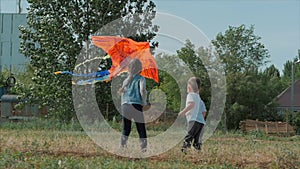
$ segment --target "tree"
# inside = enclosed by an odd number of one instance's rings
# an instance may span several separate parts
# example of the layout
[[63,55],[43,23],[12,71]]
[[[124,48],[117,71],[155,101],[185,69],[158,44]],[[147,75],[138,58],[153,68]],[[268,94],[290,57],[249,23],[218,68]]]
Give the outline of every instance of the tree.
[[247,118],[255,118],[256,115],[264,111],[263,104],[267,104],[265,99],[261,101],[265,89],[258,80],[260,76],[258,69],[268,61],[264,60],[269,57],[268,51],[260,41],[261,37],[254,34],[254,25],[248,28],[244,25],[237,27],[229,26],[229,29],[223,34],[220,32],[212,42],[215,47],[218,54],[224,65],[226,77],[227,90],[226,105],[224,116],[226,125],[230,129],[237,128],[240,120]]
[[210,83],[207,71],[201,59],[202,58],[208,58],[208,51],[201,46],[197,51],[194,45],[188,40],[187,40],[184,47],[177,51],[177,55],[171,55],[173,56],[165,55],[160,55],[156,56],[157,62],[159,64],[160,70],[159,74],[160,76],[160,84],[159,88],[165,92],[167,96],[167,107],[170,111],[177,112],[179,111],[181,107],[185,106],[186,88],[187,82],[190,77],[195,76],[201,78],[202,86],[203,90],[200,90],[201,98],[205,101],[206,105],[210,105]]
[[254,34],[254,27],[253,25],[248,28],[244,25],[237,27],[229,26],[229,29],[225,31],[224,35],[220,32],[216,37],[216,39],[212,41],[213,45],[215,46],[218,53],[220,57],[223,62],[227,73],[236,72],[244,72],[250,69],[260,67],[266,63],[265,59],[269,57],[268,51],[263,44],[258,41],[262,38]]
[[268,67],[265,69],[263,74],[266,76],[271,77],[272,79],[272,77],[276,78],[280,78],[280,73],[278,69],[272,64],[272,65]]
[[[41,1],[39,0],[28,0],[30,7],[27,16],[27,23],[28,27],[20,26],[21,36],[21,45],[20,50],[25,56],[30,58],[30,63],[34,69],[33,82],[28,88],[31,90],[29,95],[24,93],[24,97],[37,101],[43,106],[49,106],[49,114],[64,121],[68,121],[75,116],[72,100],[71,76],[54,76],[53,72],[60,70],[73,70],[78,56],[84,45],[89,40],[89,36],[95,33],[105,25],[119,18],[125,18],[122,20],[130,19],[130,16],[134,17],[132,24],[137,27],[131,35],[142,40],[146,40],[150,41],[155,35],[155,31],[157,31],[157,26],[153,26],[151,22],[155,15],[155,5],[152,1],[142,0],[122,0],[118,1],[106,0],[50,0]],[[128,31],[128,28],[122,26],[118,35],[123,35],[121,31]],[[144,15],[135,15],[133,14],[144,13]],[[102,63],[106,66],[110,63]]]
[[167,99],[167,111],[175,112],[179,112],[182,105],[180,100],[184,98],[179,94],[181,93],[180,89],[181,83],[182,85],[184,80],[183,80],[185,72],[179,58],[175,55],[158,54],[156,57],[159,69],[159,75],[160,81],[159,86],[158,88],[162,90],[166,95]]
[[260,77],[261,76],[260,80],[262,81],[265,91],[269,92],[267,93],[266,93],[269,98],[269,100],[273,99],[277,96],[286,88],[283,82],[282,83],[282,78],[278,69],[273,65],[272,65],[268,67],[261,73]]
[[299,77],[300,79],[300,65],[295,63],[298,59],[298,57],[295,57],[292,61],[288,61],[285,63],[284,64],[283,74],[282,78],[284,83],[285,83],[287,87],[288,86],[291,84],[292,74],[292,64],[294,64],[294,78],[296,81]]
[[200,47],[196,50],[194,45],[190,42],[192,41],[187,40],[185,46],[183,47],[179,50],[177,50],[177,53],[178,57],[184,61],[193,73],[193,76],[199,77],[201,80],[201,89],[200,91],[201,97],[208,106],[210,103],[210,86],[211,86],[207,70],[202,60],[202,59],[207,58],[209,58],[209,54],[208,56],[209,51],[203,47]]

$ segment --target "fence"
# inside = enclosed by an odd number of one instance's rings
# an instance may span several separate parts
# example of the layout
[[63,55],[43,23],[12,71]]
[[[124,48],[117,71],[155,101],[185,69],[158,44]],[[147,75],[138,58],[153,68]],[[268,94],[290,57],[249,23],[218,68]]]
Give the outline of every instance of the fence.
[[295,134],[295,130],[294,127],[289,124],[285,122],[265,122],[253,120],[248,120],[244,121],[241,121],[240,124],[240,130],[247,133],[251,131],[255,131],[259,130],[266,133],[267,134],[286,135],[293,135]]

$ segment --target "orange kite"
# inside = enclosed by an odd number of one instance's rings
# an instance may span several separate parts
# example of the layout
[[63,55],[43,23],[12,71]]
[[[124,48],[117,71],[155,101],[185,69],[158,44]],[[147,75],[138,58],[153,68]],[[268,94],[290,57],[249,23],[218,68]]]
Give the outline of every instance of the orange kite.
[[74,84],[82,85],[89,84],[93,84],[102,81],[108,81],[122,73],[128,71],[128,64],[132,58],[136,58],[140,60],[142,64],[142,70],[141,75],[147,78],[153,79],[157,83],[159,82],[158,71],[157,65],[155,59],[150,52],[150,46],[149,42],[137,42],[127,38],[118,37],[114,36],[92,36],[92,41],[94,45],[101,48],[109,55],[112,60],[112,67],[108,70],[103,70],[103,71],[86,74],[76,74],[70,71],[58,71],[53,73],[58,74],[69,74],[73,76],[78,76],[85,77],[94,76],[96,77],[91,79],[85,80],[81,80]]
[[113,36],[92,36],[92,41],[94,45],[103,49],[107,53],[111,56],[112,62],[112,66],[109,71],[110,75],[110,79],[118,75],[123,72],[127,71],[128,59],[133,58],[138,58],[142,63],[143,71],[142,69],[141,75],[147,78],[153,79],[157,84],[159,81],[158,72],[158,68],[155,59],[150,52],[150,46],[149,42],[137,42],[132,40],[132,39]]

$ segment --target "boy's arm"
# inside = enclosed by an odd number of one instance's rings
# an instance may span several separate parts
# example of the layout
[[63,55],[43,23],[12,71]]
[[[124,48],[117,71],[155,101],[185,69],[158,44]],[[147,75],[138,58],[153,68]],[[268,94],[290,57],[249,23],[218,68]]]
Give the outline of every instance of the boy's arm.
[[204,112],[202,112],[204,120],[205,118],[206,120],[206,116],[207,112],[205,110]]
[[194,108],[195,104],[194,102],[189,102],[187,106],[181,111],[177,114],[180,116],[183,116],[189,111]]
[[205,105],[203,101],[201,99],[200,103],[200,107],[201,105],[203,107],[202,112],[202,113],[204,120],[206,120],[207,110]]

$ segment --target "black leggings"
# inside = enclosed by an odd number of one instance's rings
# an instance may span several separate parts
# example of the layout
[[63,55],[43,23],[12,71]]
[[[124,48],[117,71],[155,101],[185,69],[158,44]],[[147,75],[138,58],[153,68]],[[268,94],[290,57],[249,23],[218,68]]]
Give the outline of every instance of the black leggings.
[[141,147],[144,148],[147,146],[147,142],[146,140],[147,136],[146,129],[144,121],[144,116],[142,110],[143,110],[143,106],[138,104],[123,104],[121,108],[122,110],[122,117],[123,127],[122,132],[121,145],[124,146],[125,146],[131,131],[132,119],[134,120],[136,125],[139,136],[140,139],[142,143]]

